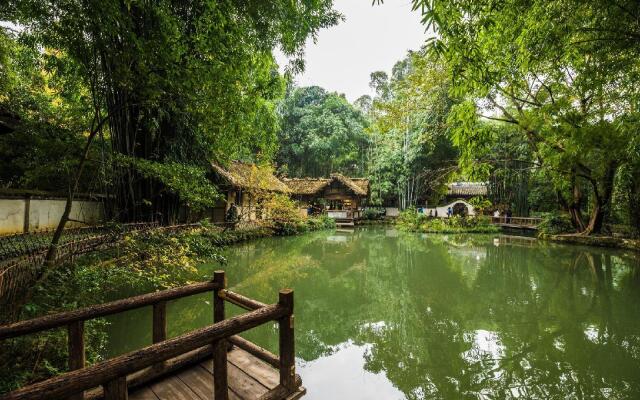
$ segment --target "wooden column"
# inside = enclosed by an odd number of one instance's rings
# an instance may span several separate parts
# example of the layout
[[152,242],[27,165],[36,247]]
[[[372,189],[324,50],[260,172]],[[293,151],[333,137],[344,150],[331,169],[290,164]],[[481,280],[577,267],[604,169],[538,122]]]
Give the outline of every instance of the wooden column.
[[[214,400],[228,400],[227,356],[227,342],[224,338],[213,342],[213,366],[214,388]],[[225,318],[224,295],[224,290],[226,287],[225,271],[215,271],[213,281],[218,284],[218,288],[214,290],[213,307],[213,317],[214,323],[222,322]]]
[[[167,338],[166,306],[166,301],[160,301],[160,302],[153,304],[153,316],[152,337],[153,344],[165,341]],[[161,369],[167,362],[160,362],[152,367],[157,370]]]
[[24,234],[29,232],[30,224],[30,204],[31,196],[27,195],[24,200],[25,202],[24,214],[23,225],[23,230]]
[[158,343],[166,340],[167,338],[166,306],[166,301],[161,301],[153,305],[153,330],[152,335],[153,339],[153,343]]
[[279,341],[280,363],[279,374],[280,372],[280,385],[291,391],[296,390],[295,375],[295,349],[294,326],[294,316],[293,312],[294,306],[294,294],[292,289],[284,289],[279,292],[279,304],[287,309],[287,315],[278,320],[279,328]]
[[128,391],[127,386],[126,377],[120,377],[108,382],[104,386],[104,400],[128,400]]
[[[68,335],[68,368],[70,371],[85,368],[85,355],[84,332],[84,321],[76,321],[67,325]],[[69,400],[82,400],[84,397],[84,391],[70,397]]]
[[225,309],[223,289],[227,288],[226,287],[226,282],[225,271],[219,270],[214,272],[213,282],[218,284],[218,289],[214,289],[213,305],[214,309],[214,313],[213,317],[214,323],[219,322],[225,319]]

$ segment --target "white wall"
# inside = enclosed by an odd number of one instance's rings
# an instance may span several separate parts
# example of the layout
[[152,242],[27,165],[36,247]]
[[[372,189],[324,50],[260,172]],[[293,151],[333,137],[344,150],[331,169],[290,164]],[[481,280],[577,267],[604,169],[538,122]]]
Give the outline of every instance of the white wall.
[[23,231],[24,225],[25,199],[0,199],[0,235],[5,234],[18,233]]
[[386,207],[385,210],[385,216],[390,217],[398,217],[400,212],[399,209],[400,208],[392,207]]
[[447,211],[450,206],[453,210],[453,205],[460,203],[464,204],[467,208],[467,215],[471,216],[475,216],[476,214],[474,207],[469,203],[463,200],[456,200],[446,205],[433,208],[424,208],[423,214],[429,215],[431,211],[434,217],[437,209],[438,217],[443,218],[447,217]]
[[[56,228],[64,211],[65,200],[59,199],[31,199],[29,202],[29,214],[28,218],[29,226],[29,231],[50,230]],[[0,234],[22,233],[24,230],[26,206],[28,200],[23,198],[0,198]],[[85,223],[71,222],[67,223],[67,227],[94,225],[103,221],[104,217],[104,209],[102,203],[95,201],[78,200],[73,202],[70,218]]]

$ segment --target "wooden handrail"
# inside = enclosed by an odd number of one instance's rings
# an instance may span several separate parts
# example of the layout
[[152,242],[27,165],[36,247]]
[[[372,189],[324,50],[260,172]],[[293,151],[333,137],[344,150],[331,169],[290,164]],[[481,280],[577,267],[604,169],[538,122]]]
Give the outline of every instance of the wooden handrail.
[[116,386],[108,383],[115,381],[120,381],[122,377],[155,364],[172,358],[184,353],[253,328],[269,321],[282,319],[290,313],[287,305],[273,304],[214,324],[194,331],[117,357],[79,370],[71,371],[0,396],[0,400],[9,400],[62,399],[79,392],[101,385]]
[[225,300],[231,303],[247,310],[255,310],[266,306],[266,304],[260,302],[247,297],[237,293],[225,289],[221,290],[219,295]]
[[491,223],[503,224],[512,223],[510,224],[517,225],[534,226],[538,223],[542,222],[542,218],[538,217],[507,217],[503,215],[497,217],[491,215]]
[[265,362],[278,369],[280,365],[280,361],[279,357],[267,350],[239,336],[235,335],[228,338],[228,341],[234,345],[244,350]]
[[7,325],[0,326],[0,340],[64,326],[74,322],[82,321],[97,318],[151,305],[163,301],[171,300],[213,290],[217,288],[219,284],[212,282],[203,282],[182,287],[136,296],[103,304],[86,307],[81,309],[44,316]]
[[[0,339],[6,339],[67,325],[68,330],[69,362],[69,372],[0,396],[0,400],[31,399],[83,399],[85,391],[101,385],[104,390],[104,400],[122,400],[127,398],[127,376],[151,367],[144,376],[155,376],[185,363],[185,359],[170,366],[166,361],[190,352],[199,357],[205,348],[213,349],[215,400],[227,400],[227,340],[280,370],[280,384],[272,394],[292,392],[300,385],[300,380],[295,373],[295,351],[293,329],[293,290],[285,289],[280,291],[278,304],[267,305],[226,289],[225,271],[215,271],[213,281],[200,283],[138,296],[67,312],[45,316],[0,327]],[[153,344],[149,346],[85,368],[84,321],[150,305],[153,306]],[[166,340],[166,301],[207,291],[214,291],[213,314],[214,324],[171,339]],[[280,333],[280,357],[236,335],[269,321],[278,321]],[[229,319],[225,319],[224,300],[251,311]]]

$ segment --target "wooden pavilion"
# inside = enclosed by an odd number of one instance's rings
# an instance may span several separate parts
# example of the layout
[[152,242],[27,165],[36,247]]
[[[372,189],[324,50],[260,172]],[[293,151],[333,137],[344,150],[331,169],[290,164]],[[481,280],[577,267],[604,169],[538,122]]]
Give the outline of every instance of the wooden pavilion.
[[224,193],[224,197],[211,209],[210,216],[215,223],[224,222],[226,213],[232,203],[237,206],[239,215],[243,221],[252,221],[260,218],[261,210],[257,206],[256,201],[260,194],[265,192],[290,193],[290,188],[277,178],[270,168],[258,166],[252,163],[233,161],[225,166],[212,162],[212,179],[220,191]]
[[336,173],[327,178],[302,178],[284,179],[283,181],[288,187],[293,198],[299,202],[302,208],[301,212],[307,215],[311,210],[325,212],[340,224],[353,225],[354,221],[360,218],[362,206],[366,204],[369,194],[369,180],[362,178],[352,178]]

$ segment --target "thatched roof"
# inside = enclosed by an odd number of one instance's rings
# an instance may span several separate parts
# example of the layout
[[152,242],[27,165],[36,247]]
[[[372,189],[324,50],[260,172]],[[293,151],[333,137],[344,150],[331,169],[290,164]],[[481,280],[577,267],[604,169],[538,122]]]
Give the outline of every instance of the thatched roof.
[[447,195],[452,196],[486,196],[488,192],[486,183],[481,182],[456,182],[448,184]]
[[266,168],[256,166],[255,164],[238,161],[231,161],[228,166],[224,167],[215,163],[211,163],[213,169],[222,179],[226,181],[229,186],[245,189],[262,189],[271,190],[276,192],[289,193],[290,188],[277,178],[271,171]]
[[317,194],[323,190],[334,181],[338,181],[358,196],[366,196],[369,191],[369,180],[364,178],[350,178],[340,174],[332,174],[330,178],[299,178],[283,179],[283,181],[290,189],[293,194],[304,195],[310,195]]
[[283,181],[289,188],[293,194],[304,195],[308,195],[315,194],[321,191],[329,184],[331,180],[326,178],[284,178]]

